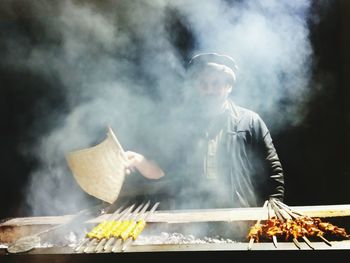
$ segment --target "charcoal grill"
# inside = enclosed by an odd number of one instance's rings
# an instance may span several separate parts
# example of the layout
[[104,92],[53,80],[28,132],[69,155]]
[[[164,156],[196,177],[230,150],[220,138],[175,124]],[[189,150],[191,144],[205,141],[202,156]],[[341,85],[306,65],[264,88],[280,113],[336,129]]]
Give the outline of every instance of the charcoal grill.
[[[10,219],[0,224],[0,259],[4,258],[13,261],[30,260],[46,262],[51,259],[55,262],[66,262],[80,260],[88,262],[99,260],[133,259],[142,257],[151,260],[164,258],[168,256],[178,258],[192,256],[207,258],[214,257],[218,258],[225,256],[243,257],[247,259],[259,256],[266,257],[284,257],[288,258],[301,255],[308,257],[315,257],[327,255],[350,255],[350,240],[330,240],[331,246],[321,240],[312,242],[313,249],[305,242],[300,242],[300,248],[296,248],[295,243],[291,242],[279,242],[276,248],[272,242],[256,242],[249,248],[249,240],[245,237],[240,236],[234,237],[227,233],[229,238],[219,238],[203,239],[203,237],[194,238],[190,230],[199,225],[204,224],[209,227],[218,224],[238,224],[244,222],[247,227],[254,225],[257,220],[268,220],[267,207],[257,207],[255,208],[207,209],[189,210],[156,210],[147,217],[147,226],[136,241],[130,244],[127,249],[118,253],[77,253],[74,248],[84,237],[85,233],[95,225],[111,217],[112,213],[104,214],[94,218],[83,221],[78,225],[71,226],[61,231],[54,231],[46,238],[47,242],[25,253],[12,254],[7,251],[7,246],[20,238],[67,222],[72,219],[75,215],[16,218]],[[350,225],[350,205],[328,205],[324,206],[295,206],[291,208],[311,217],[318,217],[326,221],[330,221],[348,230]],[[192,239],[179,242],[168,242],[174,233],[180,233],[184,238],[191,235]],[[168,234],[168,239],[164,239],[164,232]],[[159,240],[151,238],[163,235]]]

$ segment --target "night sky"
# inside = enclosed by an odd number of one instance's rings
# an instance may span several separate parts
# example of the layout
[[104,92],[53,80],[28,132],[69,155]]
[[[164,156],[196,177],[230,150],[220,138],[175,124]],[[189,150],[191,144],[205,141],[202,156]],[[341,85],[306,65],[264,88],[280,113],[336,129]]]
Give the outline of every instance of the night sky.
[[[273,139],[285,171],[286,191],[286,203],[290,205],[305,205],[350,204],[349,188],[350,182],[350,102],[350,51],[350,1],[334,0],[332,1],[314,1],[307,21],[310,32],[310,40],[315,58],[312,63],[310,88],[311,96],[306,106],[307,110],[303,121],[297,125],[290,124],[282,129],[271,129]],[[26,66],[13,68],[8,60],[26,56],[26,50],[16,51],[17,41],[23,41],[34,47],[43,46],[60,47],[60,40],[53,34],[45,34],[47,29],[36,14],[25,1],[1,1],[0,6],[0,112],[1,120],[0,139],[1,186],[0,197],[0,218],[28,216],[32,214],[25,201],[28,182],[32,174],[43,162],[31,151],[40,141],[43,136],[62,124],[62,116],[71,110],[71,101],[66,99],[64,85],[61,78],[49,71],[44,76],[31,68]],[[190,29],[176,12],[169,11],[167,21],[166,29],[172,33],[169,40],[185,63],[196,47],[196,40]],[[152,77],[140,72],[136,81],[141,83],[152,82]],[[138,93],[147,96],[156,96],[156,92],[149,86],[145,86],[144,90]],[[126,59],[137,60],[137,54],[143,52],[141,45],[132,51],[134,55]],[[262,117],[268,120],[274,117],[269,112],[261,112]],[[96,5],[98,1],[76,1]],[[50,63],[49,56],[43,65]],[[109,5],[100,4],[102,9]],[[72,188],[81,191],[76,185]],[[145,79],[141,82],[140,74]],[[12,38],[12,46],[8,44]],[[114,1],[104,1],[109,4]],[[123,54],[117,53],[124,59]],[[53,8],[58,6],[54,3]],[[136,41],[138,36],[135,32]]]

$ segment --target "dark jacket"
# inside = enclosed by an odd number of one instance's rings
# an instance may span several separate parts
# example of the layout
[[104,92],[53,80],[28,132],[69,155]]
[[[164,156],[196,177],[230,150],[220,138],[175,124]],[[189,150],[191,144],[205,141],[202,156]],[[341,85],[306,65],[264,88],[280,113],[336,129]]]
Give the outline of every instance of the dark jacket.
[[178,176],[174,198],[178,201],[179,208],[213,208],[236,207],[247,207],[262,206],[265,200],[271,197],[277,198],[283,201],[284,193],[284,176],[282,166],[273,143],[270,133],[264,122],[258,114],[250,110],[240,107],[229,101],[227,110],[216,119],[205,123],[204,129],[192,123],[197,133],[188,134],[193,144],[186,143],[180,153],[177,164],[172,171],[167,171],[169,176]]

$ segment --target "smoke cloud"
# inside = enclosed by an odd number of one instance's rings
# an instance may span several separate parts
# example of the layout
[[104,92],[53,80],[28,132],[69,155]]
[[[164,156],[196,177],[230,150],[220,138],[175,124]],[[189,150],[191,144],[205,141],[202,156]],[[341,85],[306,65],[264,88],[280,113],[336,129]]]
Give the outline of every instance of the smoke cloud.
[[[111,125],[125,149],[155,153],[166,145],[168,149],[162,158],[171,158],[177,138],[168,127],[175,127],[182,122],[168,117],[182,109],[176,107],[181,100],[185,86],[184,78],[188,59],[197,52],[216,52],[231,55],[236,61],[239,67],[237,80],[232,95],[237,104],[254,110],[263,116],[269,127],[277,132],[286,125],[298,125],[303,119],[303,104],[307,102],[312,54],[307,23],[310,1],[279,1],[275,0],[261,1],[221,1],[217,0],[199,1],[194,0],[162,1],[81,1],[66,0],[62,1],[36,1],[25,4],[29,17],[33,17],[33,28],[34,42],[15,30],[5,43],[8,51],[3,63],[12,68],[26,68],[46,79],[55,79],[57,84],[49,87],[47,92],[64,94],[62,102],[47,116],[51,121],[44,134],[40,132],[34,147],[25,150],[26,154],[35,155],[39,160],[40,166],[30,176],[27,201],[33,215],[60,214],[79,210],[91,202],[74,183],[63,156],[69,151],[94,145],[104,139],[107,126]],[[43,120],[35,120],[31,131],[34,135],[39,131]],[[15,16],[14,5],[5,5],[7,12]]]

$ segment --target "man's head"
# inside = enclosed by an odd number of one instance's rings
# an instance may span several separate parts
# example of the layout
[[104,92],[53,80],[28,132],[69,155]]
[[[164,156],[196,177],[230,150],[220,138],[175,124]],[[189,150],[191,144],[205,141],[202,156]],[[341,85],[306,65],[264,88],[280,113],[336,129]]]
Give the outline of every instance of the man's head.
[[195,96],[198,101],[198,106],[209,114],[212,110],[214,113],[222,110],[223,105],[231,91],[236,80],[236,75],[237,67],[235,62],[230,56],[213,53],[202,53],[197,55],[196,55],[190,60],[188,74],[191,85],[191,92],[192,96]]

